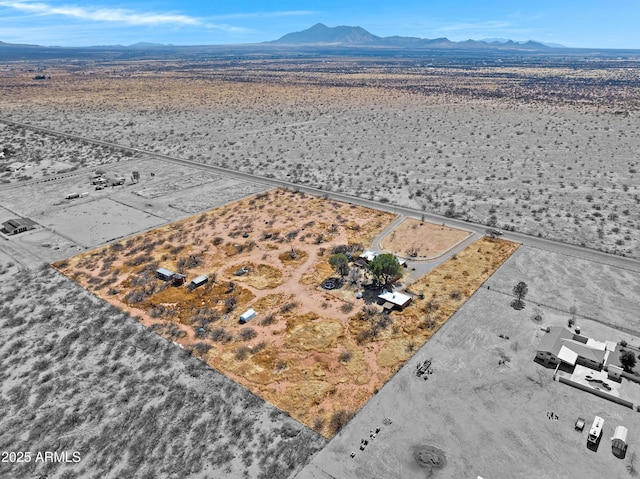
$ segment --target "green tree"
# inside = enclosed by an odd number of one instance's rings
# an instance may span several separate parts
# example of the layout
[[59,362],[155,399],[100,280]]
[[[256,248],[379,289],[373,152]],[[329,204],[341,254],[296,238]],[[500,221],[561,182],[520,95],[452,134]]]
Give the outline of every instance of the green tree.
[[511,304],[512,307],[517,310],[520,310],[524,308],[525,304],[523,300],[526,295],[527,295],[528,291],[528,287],[525,282],[521,281],[513,288],[513,294],[517,297]]
[[340,277],[342,280],[349,272],[349,262],[347,256],[343,253],[337,253],[332,255],[329,259],[329,263],[333,269]]
[[395,256],[392,254],[385,253],[377,256],[369,263],[368,268],[374,278],[375,283],[379,286],[387,286],[402,277],[403,271],[402,267]]
[[627,372],[631,372],[636,364],[636,356],[632,351],[626,350],[620,354],[619,360],[622,365]]

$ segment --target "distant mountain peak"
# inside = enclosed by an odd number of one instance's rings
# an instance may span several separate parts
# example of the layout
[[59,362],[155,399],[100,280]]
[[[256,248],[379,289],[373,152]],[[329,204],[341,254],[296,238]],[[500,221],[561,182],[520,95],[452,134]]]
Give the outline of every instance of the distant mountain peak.
[[550,47],[540,42],[529,41],[525,42],[516,42],[506,39],[493,39],[481,41],[469,40],[462,42],[453,42],[446,38],[428,39],[413,37],[394,36],[388,37],[379,37],[358,26],[343,26],[329,27],[322,23],[318,23],[305,30],[287,34],[276,40],[266,43],[279,44],[302,45],[331,45],[377,47],[414,48],[453,48],[457,47],[470,48],[489,48],[539,50],[546,49]]
[[174,45],[168,44],[154,43],[141,41],[134,44],[129,45],[129,47],[139,48],[154,47],[159,47],[172,46]]
[[380,38],[370,33],[361,27],[345,26],[328,27],[322,23],[317,23],[308,29],[298,32],[289,33],[279,39],[268,43],[299,44],[335,44],[364,45],[376,43]]

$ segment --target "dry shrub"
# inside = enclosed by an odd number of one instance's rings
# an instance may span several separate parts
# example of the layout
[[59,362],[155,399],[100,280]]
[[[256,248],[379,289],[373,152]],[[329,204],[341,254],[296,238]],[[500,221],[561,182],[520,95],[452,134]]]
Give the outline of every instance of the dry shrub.
[[213,342],[227,343],[231,341],[233,337],[226,329],[222,328],[215,328],[209,333],[209,337]]
[[291,311],[297,307],[299,303],[295,302],[290,302],[284,305],[280,308],[280,312],[284,314]]
[[354,414],[350,411],[340,409],[335,411],[332,415],[330,420],[329,425],[331,429],[334,434],[338,432],[350,421]]
[[241,330],[238,334],[238,339],[242,340],[243,341],[247,341],[253,339],[257,337],[257,333],[254,329],[249,327],[250,328],[245,328]]
[[348,362],[350,361],[352,357],[352,353],[349,351],[343,351],[339,356],[339,361],[344,362]]
[[322,417],[315,417],[313,421],[311,429],[312,429],[319,434],[323,434],[322,433],[325,423],[325,419]]
[[252,350],[253,354],[256,354],[262,351],[262,350],[266,349],[267,345],[267,343],[263,341],[261,341],[261,342],[254,346]]
[[198,353],[202,355],[206,355],[212,347],[211,345],[203,342],[199,342],[195,344],[194,343],[193,349]]
[[245,360],[251,351],[251,349],[247,346],[241,346],[236,349],[235,354],[235,358],[238,360]]
[[262,319],[260,323],[261,325],[266,326],[273,324],[275,322],[275,318],[273,314],[269,314]]
[[346,314],[351,312],[354,308],[354,304],[351,302],[347,302],[349,303],[345,303],[340,306],[340,311]]

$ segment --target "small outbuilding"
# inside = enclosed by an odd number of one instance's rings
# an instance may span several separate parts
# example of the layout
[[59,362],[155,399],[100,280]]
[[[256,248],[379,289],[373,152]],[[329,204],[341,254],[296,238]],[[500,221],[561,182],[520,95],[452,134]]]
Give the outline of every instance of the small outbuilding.
[[172,284],[174,286],[180,286],[184,284],[186,280],[186,276],[182,274],[178,273],[174,273],[171,278]]
[[242,324],[246,323],[255,317],[257,313],[253,309],[249,309],[243,313],[240,317],[239,322]]
[[168,281],[172,279],[174,275],[175,274],[171,271],[167,269],[163,268],[160,268],[156,270],[156,278],[160,279],[164,281]]
[[404,309],[412,300],[411,296],[396,292],[385,292],[377,296],[379,299],[383,301],[383,308],[387,310],[396,309]]
[[618,457],[624,457],[627,447],[627,442],[626,442],[628,431],[626,427],[622,426],[617,426],[615,430],[614,435],[611,439],[612,441],[612,453]]
[[209,278],[205,275],[201,275],[191,280],[191,281],[188,286],[189,289],[192,290],[197,288],[207,283]]
[[24,169],[26,166],[26,164],[22,162],[13,162],[6,167],[12,172],[18,171]]

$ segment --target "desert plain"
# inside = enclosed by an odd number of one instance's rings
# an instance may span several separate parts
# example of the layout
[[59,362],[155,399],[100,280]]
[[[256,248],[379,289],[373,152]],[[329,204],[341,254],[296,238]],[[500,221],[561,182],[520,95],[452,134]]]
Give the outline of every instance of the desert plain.
[[[2,361],[0,397],[2,451],[79,451],[79,463],[0,463],[2,477],[295,477],[299,478],[420,477],[633,477],[640,420],[638,412],[552,380],[554,371],[533,361],[544,327],[575,319],[586,335],[640,346],[638,318],[640,194],[638,177],[639,78],[637,61],[630,58],[593,62],[579,58],[463,64],[436,58],[356,58],[327,56],[319,59],[221,59],[205,61],[15,61],[0,67],[0,221],[23,216],[36,221],[36,229],[0,238]],[[320,284],[335,275],[327,261],[334,248],[342,245],[357,253],[376,247],[407,259],[410,264],[396,288],[414,298],[407,308],[384,315],[373,297],[356,298],[366,285],[362,278],[329,291]],[[511,231],[629,258],[623,267],[608,265],[606,255],[592,261],[509,238]],[[192,291],[159,283],[153,273],[158,266],[208,276],[211,282]],[[606,418],[605,437],[596,453],[585,448],[586,434],[573,429],[575,418],[597,415]],[[629,453],[621,460],[611,454],[608,438],[617,423],[629,427]],[[91,182],[97,171],[126,178],[125,185],[95,189]],[[530,286],[523,310],[512,309],[512,287],[521,280]],[[250,306],[260,312],[253,323],[238,325],[236,316]],[[480,237],[484,227],[502,230],[506,239]],[[347,194],[349,204],[331,198],[332,193]],[[34,71],[45,71],[49,79],[34,81]]]

